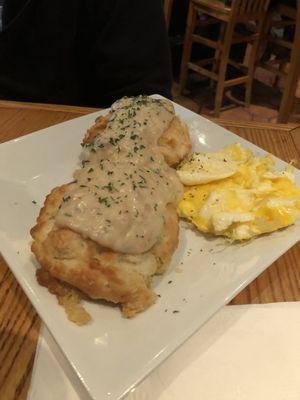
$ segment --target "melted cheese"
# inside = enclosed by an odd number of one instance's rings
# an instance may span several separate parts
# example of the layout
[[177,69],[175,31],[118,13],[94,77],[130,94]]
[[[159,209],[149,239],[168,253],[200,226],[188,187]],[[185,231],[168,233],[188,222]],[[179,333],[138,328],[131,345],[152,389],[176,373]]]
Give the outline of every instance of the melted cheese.
[[82,168],[76,171],[74,175],[75,181],[69,188],[64,198],[56,218],[56,224],[61,227],[67,227],[97,242],[102,246],[122,253],[137,254],[145,252],[151,248],[159,239],[163,230],[165,213],[167,204],[172,203],[176,205],[181,198],[183,193],[182,186],[174,170],[167,165],[163,157],[158,150],[157,141],[170,124],[174,116],[174,109],[170,101],[153,99],[145,96],[140,96],[135,98],[123,98],[112,106],[111,115],[106,127],[94,140],[91,144],[85,145],[82,164]]

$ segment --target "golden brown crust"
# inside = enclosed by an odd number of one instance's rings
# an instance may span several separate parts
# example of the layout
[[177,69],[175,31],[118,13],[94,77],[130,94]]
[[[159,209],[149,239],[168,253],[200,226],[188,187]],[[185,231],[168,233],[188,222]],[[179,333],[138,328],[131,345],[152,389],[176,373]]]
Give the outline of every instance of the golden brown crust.
[[160,138],[158,142],[160,152],[163,154],[166,161],[170,166],[176,165],[184,159],[191,150],[191,143],[189,137],[188,129],[185,123],[183,123],[176,115],[171,122],[169,127],[163,134]]
[[109,119],[109,114],[106,115],[97,117],[93,126],[87,130],[86,134],[83,140],[82,144],[86,144],[91,143],[101,130],[105,129],[106,126]]
[[36,272],[36,277],[39,284],[48,288],[49,292],[56,295],[58,301],[60,305],[64,308],[69,319],[79,325],[85,325],[91,320],[91,316],[87,312],[80,303],[81,299],[84,295],[77,290],[63,282],[60,281],[52,276],[47,270],[43,268],[39,268]]

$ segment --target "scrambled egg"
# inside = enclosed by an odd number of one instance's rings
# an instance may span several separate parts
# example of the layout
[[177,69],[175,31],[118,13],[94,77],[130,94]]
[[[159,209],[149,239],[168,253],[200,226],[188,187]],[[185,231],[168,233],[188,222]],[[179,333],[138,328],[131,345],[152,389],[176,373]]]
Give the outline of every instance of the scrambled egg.
[[239,143],[214,153],[194,153],[189,160],[180,166],[177,172],[182,182],[185,186],[185,194],[178,206],[179,215],[194,223],[200,231],[225,236],[233,240],[241,240],[248,239],[261,234],[274,231],[292,224],[300,217],[300,189],[295,186],[292,166],[282,171],[274,170],[274,160],[270,155],[261,158],[255,156],[250,150],[244,149]]

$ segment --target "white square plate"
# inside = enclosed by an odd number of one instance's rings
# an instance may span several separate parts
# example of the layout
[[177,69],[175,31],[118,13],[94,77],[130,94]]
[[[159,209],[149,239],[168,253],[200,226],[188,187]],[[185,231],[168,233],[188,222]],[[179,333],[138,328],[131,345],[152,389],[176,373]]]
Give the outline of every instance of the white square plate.
[[[35,262],[31,254],[29,229],[35,224],[37,215],[46,195],[51,189],[72,179],[72,174],[78,163],[81,150],[80,141],[97,116],[106,112],[98,112],[51,127],[0,145],[0,234],[1,252],[39,314],[46,324],[92,398],[97,399],[119,399],[123,396],[200,327],[206,320],[231,299],[275,260],[300,239],[300,223],[270,235],[266,235],[242,245],[228,245],[222,238],[210,239],[182,227],[180,234],[180,243],[168,272],[162,277],[154,279],[153,286],[161,296],[151,308],[132,319],[123,319],[118,308],[95,302],[87,302],[86,307],[93,318],[93,323],[80,328],[67,320],[63,309],[58,306],[55,296],[49,294],[47,290],[37,284],[35,277]],[[207,120],[175,104],[177,114],[189,124],[194,151],[210,151],[239,142],[261,155],[266,154],[263,150]],[[300,171],[296,170],[296,182],[300,186]],[[277,166],[284,167],[285,163],[277,159]],[[183,272],[175,272],[179,265]]]

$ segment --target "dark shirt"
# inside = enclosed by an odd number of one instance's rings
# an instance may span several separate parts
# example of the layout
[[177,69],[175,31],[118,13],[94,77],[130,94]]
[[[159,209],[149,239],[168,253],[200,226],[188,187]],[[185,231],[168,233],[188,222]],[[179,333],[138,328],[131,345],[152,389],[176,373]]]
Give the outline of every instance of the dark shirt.
[[170,55],[161,0],[5,0],[3,11],[4,30],[0,34],[0,97],[5,98],[31,101],[76,104],[95,106],[106,106],[121,96],[130,95],[159,93],[167,97],[171,97],[171,70]]

